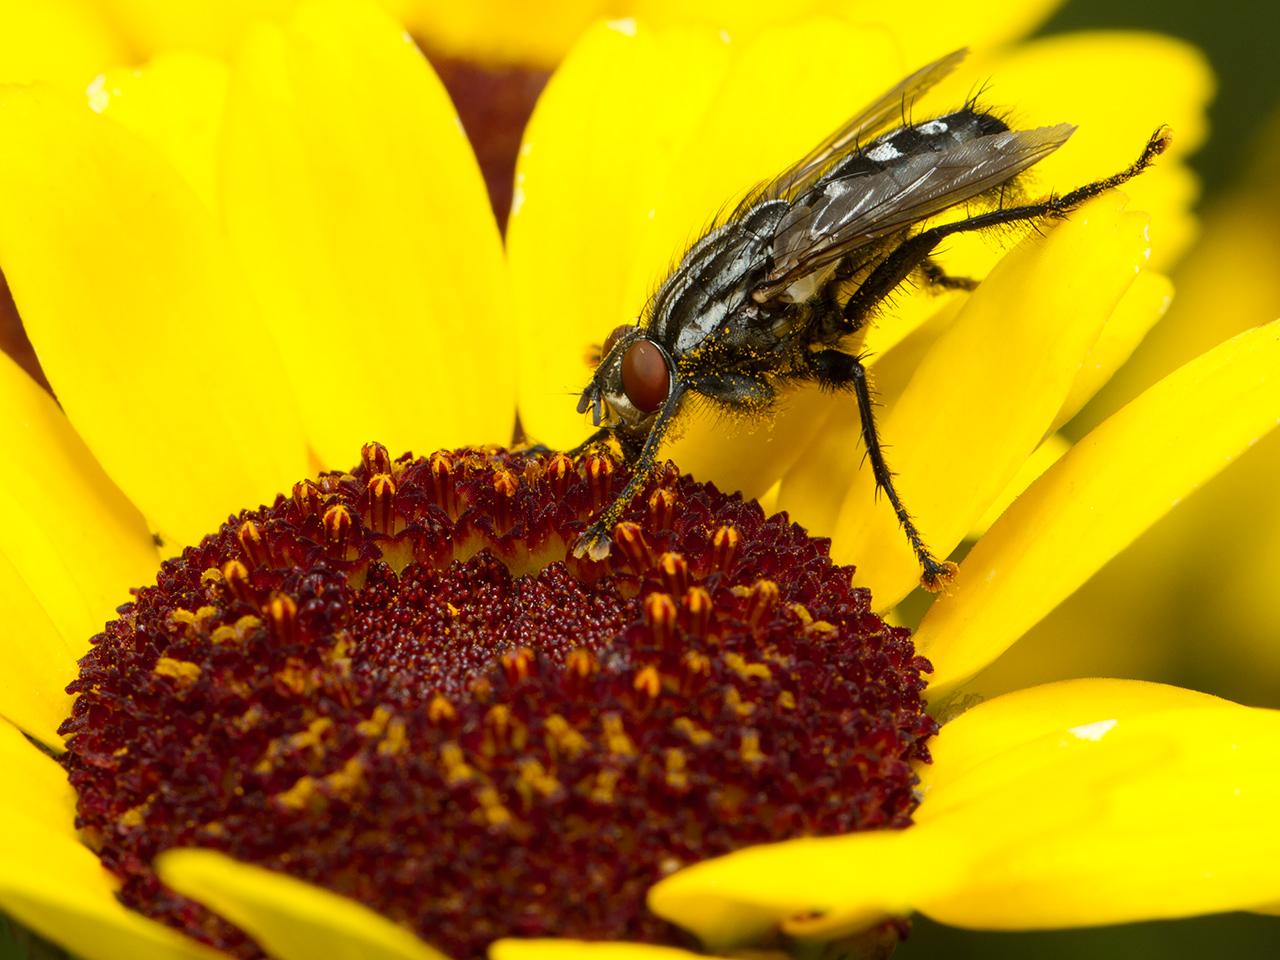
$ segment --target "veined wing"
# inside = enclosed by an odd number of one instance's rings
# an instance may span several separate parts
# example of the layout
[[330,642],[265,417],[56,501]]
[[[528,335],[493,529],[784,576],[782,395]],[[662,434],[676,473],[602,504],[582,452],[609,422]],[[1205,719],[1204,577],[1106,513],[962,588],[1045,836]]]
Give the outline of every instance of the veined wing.
[[1068,123],[1022,131],[1007,130],[970,140],[939,153],[929,152],[909,156],[877,173],[818,181],[807,194],[797,198],[776,231],[772,254],[775,263],[764,284],[752,293],[757,302],[769,299],[803,277],[831,265],[847,253],[1002,185],[1060,147],[1076,128]]
[[881,130],[895,122],[902,122],[914,100],[952,71],[967,56],[967,50],[963,48],[951,53],[909,75],[853,117],[765,187],[764,198],[795,196],[810,188],[833,163]]

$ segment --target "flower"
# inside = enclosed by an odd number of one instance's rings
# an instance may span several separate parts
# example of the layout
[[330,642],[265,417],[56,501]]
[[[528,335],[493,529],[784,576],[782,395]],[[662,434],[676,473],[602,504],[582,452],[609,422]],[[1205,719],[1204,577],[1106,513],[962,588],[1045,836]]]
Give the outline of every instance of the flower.
[[[908,66],[875,34],[823,19],[735,40],[692,28],[653,32],[627,21],[594,29],[551,84],[529,128],[506,264],[477,173],[439,85],[394,25],[363,6],[310,0],[284,25],[255,26],[231,66],[190,54],[163,57],[139,73],[111,73],[90,94],[99,117],[47,90],[0,91],[0,120],[11,148],[0,155],[0,261],[61,406],[3,363],[9,444],[1,541],[9,576],[0,751],[24,790],[0,799],[8,846],[0,859],[0,906],[85,957],[209,955],[118,904],[109,878],[72,829],[75,801],[60,771],[23,733],[57,751],[74,661],[126,586],[154,578],[157,533],[166,553],[199,540],[216,518],[271,497],[377,435],[395,449],[506,441],[515,404],[531,433],[559,446],[574,425],[563,390],[582,378],[579,345],[621,320],[652,272],[726,193],[783,164],[860,99],[885,87]],[[1274,872],[1277,716],[1171,687],[1085,680],[1020,692],[960,713],[931,742],[934,764],[917,769],[922,799],[910,827],[757,846],[675,873],[649,892],[651,908],[721,950],[782,935],[802,940],[844,938],[914,909],[963,925],[1074,925],[1269,905],[1280,900]],[[902,324],[881,334],[880,385],[904,490],[939,551],[956,545],[1008,489],[1026,486],[965,557],[953,594],[932,607],[914,638],[935,666],[929,689],[941,714],[954,713],[944,699],[1109,557],[1277,421],[1276,328],[1256,329],[1206,353],[1152,388],[1033,479],[1018,475],[1044,434],[1079,407],[1159,313],[1168,289],[1146,272],[1148,220],[1111,195],[1003,259],[973,297],[904,303]],[[854,445],[802,405],[780,418],[772,443],[685,438],[680,463],[762,492],[782,477],[777,497],[858,559],[878,605],[891,606],[916,577],[866,491],[832,482]],[[332,893],[201,850],[172,851],[160,864],[165,883],[225,916],[276,955],[435,956],[400,926]],[[988,59],[980,68],[1034,85],[1036,60],[1081,78],[1121,48],[1145,60],[1132,111],[1171,122],[1193,144],[1206,79],[1185,47],[1133,36],[1060,40]],[[1126,145],[1083,135],[1137,123],[1097,113],[1046,175],[1076,183],[1128,161]],[[1186,238],[1184,174],[1174,162],[1133,184],[1156,229]],[[683,956],[675,948],[510,941],[495,945],[494,956]],[[365,490],[372,526],[387,493],[388,457],[368,447]],[[957,244],[949,262],[982,272],[994,254]],[[189,661],[171,657],[158,674],[178,687],[194,677]],[[288,602],[268,598],[272,630],[291,631]],[[796,98],[838,82],[850,94]]]

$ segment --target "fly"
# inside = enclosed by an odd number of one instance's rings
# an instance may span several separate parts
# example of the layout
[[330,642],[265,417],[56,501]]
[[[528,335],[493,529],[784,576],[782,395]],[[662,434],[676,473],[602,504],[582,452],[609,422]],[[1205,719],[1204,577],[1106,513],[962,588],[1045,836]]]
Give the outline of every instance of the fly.
[[[956,568],[932,554],[898,494],[882,449],[860,343],[876,309],[898,286],[913,276],[934,288],[973,289],[975,281],[948,275],[930,255],[942,240],[956,234],[1064,216],[1085,201],[1136,176],[1169,146],[1168,128],[1157,129],[1135,162],[1121,172],[1058,196],[1005,207],[1005,191],[1018,176],[1065,143],[1075,129],[1069,123],[1020,131],[972,103],[952,113],[904,126],[892,126],[912,100],[954,69],[966,53],[962,49],[922,68],[893,87],[775,179],[750,194],[725,221],[695,243],[661,285],[637,324],[617,327],[604,343],[599,364],[577,403],[580,414],[590,410],[597,431],[577,449],[614,438],[633,472],[627,485],[581,534],[573,554],[598,559],[608,555],[612,528],[655,470],[658,450],[688,397],[696,394],[735,414],[760,415],[770,409],[781,392],[803,382],[853,394],[860,415],[862,437],[878,491],[884,492],[920,565],[922,586],[937,591]],[[991,198],[994,210],[929,227],[926,220],[968,200]]]

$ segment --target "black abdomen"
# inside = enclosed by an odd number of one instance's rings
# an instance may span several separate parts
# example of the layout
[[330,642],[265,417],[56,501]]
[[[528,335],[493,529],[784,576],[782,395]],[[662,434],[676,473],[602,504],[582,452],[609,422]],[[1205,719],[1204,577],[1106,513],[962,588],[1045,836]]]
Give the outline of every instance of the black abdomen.
[[877,173],[895,165],[905,158],[926,153],[938,153],[981,137],[1006,131],[1010,127],[994,115],[966,107],[951,114],[896,128],[885,133],[854,152],[823,176],[828,180]]

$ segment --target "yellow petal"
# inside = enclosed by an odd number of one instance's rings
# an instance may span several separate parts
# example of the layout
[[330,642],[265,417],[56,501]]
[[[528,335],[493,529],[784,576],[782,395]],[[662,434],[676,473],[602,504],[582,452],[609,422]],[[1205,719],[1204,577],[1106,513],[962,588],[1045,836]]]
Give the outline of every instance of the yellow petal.
[[265,951],[279,960],[313,960],[319,956],[336,960],[445,960],[444,956],[421,941],[409,931],[356,902],[285,875],[238,862],[214,851],[190,849],[165,852],[156,859],[156,870],[167,885],[201,903],[248,932]]
[[830,2],[821,5],[852,20],[881,25],[902,44],[907,58],[913,65],[926,63],[955,49],[962,44],[976,51],[992,48],[1016,39],[1031,31],[1061,5],[1062,0],[1002,0],[997,3],[983,3],[980,16],[974,16],[974,10],[951,0],[932,0],[911,4],[887,4],[879,0],[854,0],[854,2]]
[[76,674],[76,657],[84,653],[65,640],[36,596],[22,581],[20,572],[7,555],[0,553],[0,575],[7,586],[0,593],[0,616],[6,626],[0,650],[4,657],[4,669],[0,671],[0,715],[53,749],[61,749],[62,741],[56,730],[70,712],[72,700],[64,691]]
[[0,356],[0,484],[0,549],[20,569],[20,580],[37,596],[64,639],[64,649],[77,658],[118,605],[129,599],[128,589],[153,576],[157,565],[153,540],[141,515],[103,471],[53,399],[4,354]]
[[0,0],[0,83],[46,82],[69,93],[81,93],[98,72],[128,61],[129,55],[120,39],[115,35],[107,16],[93,5],[77,0],[44,0],[34,3],[27,0]]
[[90,107],[131,130],[160,152],[182,175],[211,210],[218,206],[218,144],[222,129],[227,85],[227,69],[224,63],[211,57],[192,53],[169,53],[158,56],[139,69],[113,69],[96,77],[88,90]]
[[1009,506],[1046,470],[1055,463],[1070,449],[1072,443],[1060,434],[1055,433],[1046,438],[1023,463],[1013,479],[991,504],[984,515],[968,534],[968,539],[978,540]]
[[273,344],[265,340],[209,212],[173,169],[133,136],[81,106],[42,90],[11,88],[0,94],[0,126],[8,148],[0,152],[0,262],[44,368],[65,411],[109,475],[173,545],[191,542],[240,506],[255,506],[305,472],[304,448]]
[[1173,284],[1165,275],[1145,270],[1136,279],[1115,308],[1090,352],[1086,357],[1056,418],[1055,427],[1068,422],[1096,393],[1129,358],[1147,334],[1164,315],[1173,298]]
[[1268,825],[1280,795],[1280,713],[1248,708],[1159,685],[1088,680],[1057,684],[990,701],[950,723],[936,741],[935,765],[922,771],[920,828],[935,834],[944,849],[964,849],[967,875],[949,891],[936,893],[916,904],[924,913],[949,924],[987,928],[1024,929],[1117,923],[1246,908],[1274,901],[1280,894],[1280,876],[1274,869],[1280,834]]
[[193,51],[221,57],[230,55],[247,24],[258,18],[284,19],[296,4],[297,0],[219,0],[215,2],[170,2],[166,0],[98,0],[98,5],[106,9],[136,50],[146,57],[169,51]]
[[986,665],[1155,521],[1274,427],[1280,415],[1280,322],[1239,335],[1169,375],[1084,438],[1012,505],[963,562],[951,594],[935,601],[915,636],[916,645],[935,665],[930,695],[942,694]]
[[675,0],[635,0],[611,4],[598,0],[567,0],[537,7],[537,16],[530,16],[531,7],[516,0],[495,0],[464,6],[450,6],[424,0],[394,0],[409,26],[429,47],[456,56],[501,63],[517,62],[553,67],[596,17],[625,15],[653,25],[693,24],[721,29],[745,36],[808,16],[838,16],[852,22],[876,25],[903,45],[910,61],[924,63],[955,48],[957,35],[972,47],[992,46],[1029,31],[1058,5],[1059,0],[1005,0],[984,6],[981,18],[945,0],[925,0],[910,7],[889,5],[871,0],[803,0],[781,5],[772,0],[703,0],[695,5]]
[[261,26],[251,34],[233,71],[226,125],[225,203],[229,234],[280,344],[310,440],[326,465],[343,466],[353,463],[363,442],[376,438],[396,452],[470,443],[510,442],[514,419],[514,358],[504,294],[500,239],[473,156],[440,82],[403,32],[374,6],[317,0],[302,3],[287,27]]
[[728,951],[768,940],[789,918],[838,911],[843,932],[866,928],[887,917],[909,913],[915,903],[955,882],[946,851],[931,848],[929,835],[912,826],[904,830],[867,832],[832,838],[808,838],[750,848],[687,868],[659,882],[649,893],[649,907],[661,916],[694,933],[709,949]]
[[61,835],[66,841],[77,842],[74,824],[76,797],[62,768],[52,759],[27,740],[15,726],[0,719],[0,765],[5,771],[7,785],[22,785],[19,789],[0,790],[0,820],[5,821],[4,833],[12,832],[8,820],[15,817],[37,824],[42,830]]
[[6,586],[0,593],[0,621],[7,625],[0,639],[0,713],[48,745],[61,744],[55,730],[69,712],[70,698],[62,691],[76,674],[76,660],[87,650],[89,640],[114,613],[114,608],[128,600],[128,587],[154,577],[157,555],[144,519],[107,477],[51,397],[5,356],[0,354],[0,407],[6,414],[0,422],[0,566]]
[[[1144,215],[1123,212],[1124,197],[1114,193],[1093,201],[1041,241],[1033,237],[1009,254],[966,303],[958,316],[917,367],[905,391],[878,423],[891,468],[897,472],[897,489],[930,546],[941,557],[950,552],[1014,476],[1044,436],[1103,325],[1138,272],[1148,250]],[[838,560],[860,564],[857,581],[871,588],[878,609],[892,605],[918,582],[918,565],[887,502],[875,498],[870,466],[864,463],[847,487],[844,505],[833,534],[833,554]],[[809,469],[830,469],[838,478],[849,474],[848,457],[843,464],[813,464]]]
[[[39,934],[85,960],[215,960],[222,955],[126,908],[115,897],[115,883],[93,854],[75,839],[65,796],[48,796],[54,806],[49,810],[37,810],[31,817],[0,805],[0,825],[5,839],[0,844],[0,910]],[[66,822],[50,826],[53,811],[67,814]],[[31,762],[18,762],[17,771],[34,774]],[[13,751],[0,744],[5,760],[14,760]],[[44,770],[36,782],[49,780]],[[27,753],[37,753],[28,744]],[[64,792],[70,792],[64,779]],[[46,795],[43,787],[36,794]]]
[[429,0],[398,0],[396,6],[402,14],[407,28],[423,41],[428,50],[475,61],[499,64],[518,63],[551,69],[563,57],[578,37],[597,17],[621,13],[617,5],[598,0],[565,0],[533,7],[519,0],[491,0],[470,4],[443,4]]
[[592,942],[554,939],[530,940],[498,940],[488,949],[489,960],[696,960],[708,958],[709,954],[692,952],[676,948],[635,943],[611,942]]
[[1280,846],[1280,835],[1267,827],[1280,790],[1275,760],[1280,759],[1280,713],[1251,709],[1175,688],[1121,681],[1071,681],[992,700],[947,725],[934,742],[935,764],[921,769],[924,798],[912,828],[823,839],[807,839],[749,849],[678,872],[653,888],[649,900],[654,910],[720,947],[744,945],[781,929],[795,938],[820,940],[854,932],[883,917],[916,909],[949,923],[1007,928],[1084,925],[1244,908],[1275,901],[1280,877],[1269,869]]

